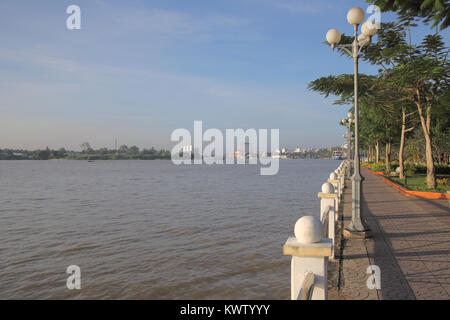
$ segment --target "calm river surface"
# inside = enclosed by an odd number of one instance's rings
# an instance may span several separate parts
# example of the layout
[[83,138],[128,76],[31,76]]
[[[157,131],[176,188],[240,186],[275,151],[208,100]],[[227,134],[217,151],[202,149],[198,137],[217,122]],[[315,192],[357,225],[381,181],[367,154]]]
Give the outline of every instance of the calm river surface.
[[[303,215],[318,215],[319,203],[317,196],[321,185],[340,162],[331,160],[280,160],[280,172],[274,176],[261,176],[257,165],[174,166],[171,161],[50,161],[0,161],[0,299],[230,299],[290,299],[290,259],[280,253],[287,237],[292,235],[295,221]],[[73,264],[81,267],[81,290],[68,290],[66,286],[66,268]]]

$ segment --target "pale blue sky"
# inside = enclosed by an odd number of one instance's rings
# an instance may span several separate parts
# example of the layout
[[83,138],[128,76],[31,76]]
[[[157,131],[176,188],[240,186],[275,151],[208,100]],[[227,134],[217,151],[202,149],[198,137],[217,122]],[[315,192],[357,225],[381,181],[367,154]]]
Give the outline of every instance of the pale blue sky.
[[[327,99],[306,90],[307,83],[321,76],[352,72],[352,62],[322,44],[328,29],[335,27],[348,34],[352,30],[346,19],[347,10],[354,5],[367,9],[365,1],[253,0],[163,0],[159,1],[129,0],[70,0],[51,0],[29,1],[5,0],[0,3],[0,147],[32,148],[61,147],[77,150],[82,142],[87,141],[94,147],[114,147],[114,138],[118,143],[145,147],[170,148],[170,133],[177,128],[192,129],[194,120],[203,120],[203,128],[279,128],[281,144],[288,147],[328,146],[341,144],[344,131],[338,124],[349,108],[330,105],[334,99]],[[66,30],[66,7],[72,4],[80,5],[82,14],[82,30]],[[360,70],[365,73],[376,72],[374,68],[362,62]],[[392,14],[382,14],[382,21],[392,20]]]

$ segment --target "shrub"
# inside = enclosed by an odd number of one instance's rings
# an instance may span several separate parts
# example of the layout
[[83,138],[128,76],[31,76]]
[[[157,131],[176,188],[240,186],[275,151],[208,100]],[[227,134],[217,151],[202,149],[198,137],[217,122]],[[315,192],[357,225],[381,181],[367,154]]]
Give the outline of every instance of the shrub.
[[[435,164],[435,173],[438,174],[450,174],[450,166],[446,164]],[[427,169],[426,164],[422,163],[415,163],[414,166],[414,173],[419,174],[425,174],[427,173]]]
[[371,170],[377,172],[384,172],[386,171],[386,167],[384,163],[375,163],[371,165],[370,166]]
[[415,163],[414,166],[414,173],[419,174],[425,174],[427,173],[427,169],[426,164],[420,163]]
[[[427,169],[426,164],[422,163],[405,162],[404,165],[406,175],[423,174],[427,174]],[[386,172],[386,168],[385,163],[378,162],[380,163],[367,163],[364,165],[368,165],[372,171],[379,172]],[[450,166],[445,164],[435,164],[436,174],[450,174]],[[394,172],[399,166],[398,161],[393,161],[395,162],[391,162],[391,171]]]
[[399,167],[399,163],[397,162],[391,162],[391,171],[392,171],[396,172],[394,171]]
[[450,174],[450,166],[446,164],[436,164],[436,174]]
[[405,162],[404,167],[404,169],[405,175],[410,176],[412,176],[415,172],[415,164],[410,162]]

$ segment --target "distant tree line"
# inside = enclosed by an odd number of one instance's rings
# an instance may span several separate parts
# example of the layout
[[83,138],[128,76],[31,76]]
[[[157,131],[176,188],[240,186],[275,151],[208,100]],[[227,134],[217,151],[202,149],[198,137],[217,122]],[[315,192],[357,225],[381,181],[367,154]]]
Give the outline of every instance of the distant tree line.
[[336,148],[320,148],[322,149],[312,151],[298,152],[296,152],[288,154],[288,158],[297,159],[330,159],[332,156],[332,150]]
[[145,149],[140,150],[139,147],[135,146],[128,147],[127,145],[121,145],[117,150],[105,148],[93,149],[88,142],[84,142],[81,146],[81,151],[68,151],[64,148],[56,149],[58,150],[48,148],[36,150],[10,149],[0,149],[0,160],[42,160],[57,159],[80,160],[125,160],[129,159],[144,160],[169,159],[171,158],[170,151],[162,149],[158,150],[153,147],[149,149]]

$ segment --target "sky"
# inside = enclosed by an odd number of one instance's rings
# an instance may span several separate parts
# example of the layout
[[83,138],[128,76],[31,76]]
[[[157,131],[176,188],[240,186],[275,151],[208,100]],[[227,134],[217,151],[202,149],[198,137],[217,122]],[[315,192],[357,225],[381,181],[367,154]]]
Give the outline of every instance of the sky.
[[[353,0],[326,1],[292,0],[109,0],[48,0],[32,1],[2,0],[0,6],[0,148],[37,149],[46,147],[79,150],[82,142],[89,142],[93,148],[114,148],[115,138],[121,144],[170,149],[175,143],[170,141],[171,132],[179,127],[193,131],[193,120],[203,120],[203,128],[234,129],[280,129],[280,145],[290,148],[334,146],[345,142],[342,136],[346,131],[338,122],[346,116],[349,106],[332,106],[333,98],[325,99],[318,94],[307,90],[307,83],[317,78],[332,74],[353,73],[353,61],[341,56],[322,43],[328,30],[333,27],[348,34],[353,30],[346,20],[347,10],[353,6],[368,7],[365,1]],[[81,8],[81,30],[67,30],[67,7],[74,4]],[[362,61],[359,72],[375,73],[377,69]],[[382,21],[391,21],[394,16],[390,13],[382,13]],[[418,32],[424,34],[430,30],[425,27]]]

